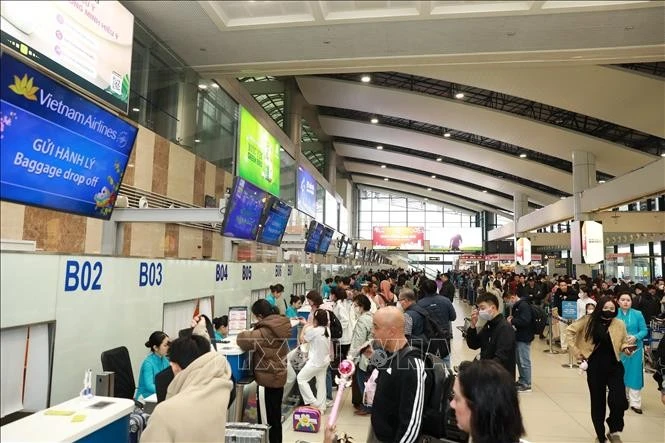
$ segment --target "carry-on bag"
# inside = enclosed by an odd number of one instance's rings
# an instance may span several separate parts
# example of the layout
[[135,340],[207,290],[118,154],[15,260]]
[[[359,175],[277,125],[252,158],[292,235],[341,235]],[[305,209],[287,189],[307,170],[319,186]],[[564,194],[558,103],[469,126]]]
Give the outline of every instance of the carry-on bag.
[[308,406],[302,406],[295,409],[293,413],[293,427],[294,431],[303,432],[316,433],[319,431],[321,422],[321,411],[315,408]]
[[262,424],[255,424],[240,422],[227,422],[225,430],[225,443],[268,443],[268,434],[269,426]]

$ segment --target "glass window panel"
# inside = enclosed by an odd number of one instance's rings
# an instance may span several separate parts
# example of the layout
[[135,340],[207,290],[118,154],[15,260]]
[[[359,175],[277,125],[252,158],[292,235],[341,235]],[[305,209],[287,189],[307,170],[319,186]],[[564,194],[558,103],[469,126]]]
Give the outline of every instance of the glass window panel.
[[413,226],[424,225],[425,221],[425,215],[426,213],[422,211],[418,211],[410,210],[408,213],[408,222],[410,226]]
[[635,244],[634,247],[634,255],[649,255],[649,249],[648,244]]
[[461,214],[457,213],[451,213],[445,212],[444,215],[444,226],[456,227],[460,226],[462,221],[461,216]]
[[370,240],[372,239],[372,231],[370,230],[359,230],[359,236],[361,239]]
[[372,219],[374,226],[385,225],[389,224],[390,218],[390,213],[387,211],[374,211],[372,215]]
[[390,215],[390,219],[391,225],[393,225],[397,226],[397,223],[402,223],[403,226],[406,226],[407,218],[407,213],[405,212],[391,212]]
[[426,217],[426,224],[429,226],[443,226],[443,212],[439,211],[440,212],[427,212]]
[[371,208],[375,211],[388,211],[389,209],[389,199],[387,198],[376,198],[374,199],[373,200],[373,208]]
[[408,203],[407,205],[409,209],[409,211],[414,210],[424,210],[425,208],[424,202],[420,200],[412,199],[414,198],[410,198],[408,199]]
[[[655,256],[659,256],[662,255],[661,246],[660,242],[654,242],[654,248],[653,246]],[[655,274],[658,275],[663,275],[661,274]]]
[[398,211],[405,211],[407,206],[407,202],[406,198],[402,197],[391,197],[390,202],[390,210],[393,211],[393,210]]
[[372,200],[368,198],[366,199],[360,199],[360,211],[371,211],[372,209]]
[[426,204],[425,202],[426,209],[428,212],[431,211],[440,211],[444,208],[440,205],[435,203],[427,202]]
[[359,229],[362,230],[372,231],[372,223],[370,222],[361,222],[359,225]]
[[617,249],[618,253],[630,253],[630,246],[628,245],[619,245]]
[[373,214],[370,212],[363,212],[359,213],[359,222],[371,222],[372,218],[371,215]]

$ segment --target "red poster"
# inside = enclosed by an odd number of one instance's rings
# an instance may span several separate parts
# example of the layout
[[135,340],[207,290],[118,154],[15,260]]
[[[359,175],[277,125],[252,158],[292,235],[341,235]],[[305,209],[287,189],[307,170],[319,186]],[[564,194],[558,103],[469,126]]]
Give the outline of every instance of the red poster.
[[372,244],[373,242],[373,249],[392,249],[415,250],[424,250],[424,244],[425,232],[423,227],[379,227],[375,226],[373,229]]

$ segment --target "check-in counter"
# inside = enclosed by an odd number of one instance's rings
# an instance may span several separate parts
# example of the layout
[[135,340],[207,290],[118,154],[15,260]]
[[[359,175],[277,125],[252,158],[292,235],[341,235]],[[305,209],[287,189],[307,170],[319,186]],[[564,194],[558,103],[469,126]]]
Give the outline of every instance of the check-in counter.
[[129,442],[129,416],[134,409],[134,400],[96,396],[90,399],[78,397],[52,407],[6,425],[0,428],[0,441],[5,442],[83,442],[87,443],[98,442]]

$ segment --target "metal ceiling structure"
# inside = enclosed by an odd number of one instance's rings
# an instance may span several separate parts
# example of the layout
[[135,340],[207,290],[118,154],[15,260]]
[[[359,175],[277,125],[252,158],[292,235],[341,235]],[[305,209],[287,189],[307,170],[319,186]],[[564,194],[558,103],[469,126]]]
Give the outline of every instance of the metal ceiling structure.
[[651,63],[630,63],[614,65],[609,66],[616,66],[627,69],[633,70],[652,75],[665,78],[665,62],[655,62]]

